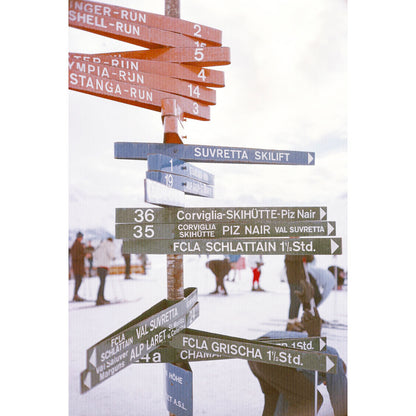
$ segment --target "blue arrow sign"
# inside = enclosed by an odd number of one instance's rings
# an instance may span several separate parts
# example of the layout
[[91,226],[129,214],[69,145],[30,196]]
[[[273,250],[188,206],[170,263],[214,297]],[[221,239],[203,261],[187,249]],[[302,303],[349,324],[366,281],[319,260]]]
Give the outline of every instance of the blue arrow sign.
[[191,179],[181,175],[177,175],[172,173],[168,173],[157,171],[146,171],[146,178],[163,184],[170,188],[173,188],[182,191],[187,194],[213,198],[213,187],[202,182]]
[[198,145],[168,144],[160,143],[117,142],[115,142],[114,153],[116,159],[123,159],[146,160],[149,154],[159,153],[185,161],[209,163],[209,162],[222,163],[272,164],[285,165],[315,165],[315,152],[310,152],[262,149],[231,147]]
[[148,171],[161,171],[175,174],[185,176],[210,185],[214,185],[214,175],[199,168],[191,164],[175,158],[161,154],[150,154],[147,159],[148,161]]
[[193,412],[192,375],[192,371],[188,363],[180,363],[180,366],[168,362],[165,369],[166,377],[166,405],[169,412],[177,416],[192,416]]

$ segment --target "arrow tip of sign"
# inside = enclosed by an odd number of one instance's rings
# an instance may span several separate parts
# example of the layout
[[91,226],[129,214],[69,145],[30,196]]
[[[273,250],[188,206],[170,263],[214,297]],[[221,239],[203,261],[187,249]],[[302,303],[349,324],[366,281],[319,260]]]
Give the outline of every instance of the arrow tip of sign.
[[81,373],[81,393],[85,393],[87,391],[91,389],[91,373],[87,370],[86,370]]
[[309,153],[308,154],[308,164],[314,163],[314,158],[313,154]]
[[332,369],[335,365],[333,361],[327,356],[326,359],[326,372],[327,372]]
[[89,358],[89,363],[95,367],[97,367],[97,359],[96,350],[95,347]]
[[335,241],[331,239],[331,254],[334,254],[336,250],[340,247],[339,246]]

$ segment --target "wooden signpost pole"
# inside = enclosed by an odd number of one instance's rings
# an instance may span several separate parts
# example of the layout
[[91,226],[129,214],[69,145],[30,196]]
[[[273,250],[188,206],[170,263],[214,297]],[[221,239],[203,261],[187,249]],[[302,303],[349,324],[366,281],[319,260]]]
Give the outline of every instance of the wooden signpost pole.
[[[167,297],[168,301],[182,300],[184,296],[183,265],[183,255],[167,254]],[[180,122],[181,110],[177,107],[176,100],[162,100],[162,118],[164,125],[164,143],[183,143],[178,133],[178,126]],[[180,18],[180,0],[165,0],[165,15],[176,18]],[[169,416],[175,416],[173,413],[169,412]]]
[[[183,255],[167,254],[167,300],[179,300],[183,299],[184,295],[183,270]],[[164,139],[164,143],[183,143],[178,134],[178,124],[181,116],[180,111],[176,111],[176,103],[171,102],[175,100],[169,100],[166,106],[175,111],[166,111],[166,113],[162,115],[165,128]],[[168,16],[178,18],[180,17],[180,0],[165,0],[165,15]]]

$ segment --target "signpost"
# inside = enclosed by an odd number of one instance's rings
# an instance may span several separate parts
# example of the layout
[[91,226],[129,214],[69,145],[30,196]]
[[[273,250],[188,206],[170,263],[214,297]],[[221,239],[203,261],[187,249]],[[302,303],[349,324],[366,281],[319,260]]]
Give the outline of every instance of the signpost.
[[145,202],[162,206],[185,207],[185,193],[174,188],[170,188],[158,182],[154,181],[150,179],[144,179],[145,197]]
[[202,145],[184,145],[178,129],[185,117],[200,120],[210,120],[210,105],[216,104],[216,92],[208,87],[224,87],[224,73],[206,67],[230,64],[230,49],[222,46],[222,31],[180,19],[179,0],[165,0],[165,16],[92,1],[69,0],[69,26],[150,49],[96,54],[69,53],[69,89],[161,112],[164,129],[164,143],[114,143],[115,159],[148,160],[145,184],[145,201],[165,208],[116,208],[116,238],[124,238],[123,253],[167,254],[167,298],[100,341],[87,350],[87,368],[81,374],[81,392],[84,393],[133,363],[166,363],[166,405],[171,415],[191,416],[193,407],[192,388],[192,372],[188,362],[238,358],[299,369],[335,373],[338,357],[324,353],[327,339],[320,337],[284,339],[250,340],[188,329],[199,313],[196,288],[183,288],[183,254],[329,254],[342,254],[342,240],[335,236],[335,222],[327,220],[327,207],[250,207],[184,208],[184,193],[213,198],[214,176],[187,162],[287,165],[315,165],[315,152]]
[[286,222],[311,221],[323,221],[327,219],[327,208],[314,206],[300,207],[228,207],[180,208],[116,208],[115,217],[115,223],[173,223],[177,224],[182,223],[235,223],[239,224],[243,222],[256,223],[266,221],[282,221]]
[[227,65],[231,63],[230,58],[230,49],[227,47],[200,47],[190,46],[192,47],[161,48],[136,51],[129,53],[129,56],[136,59],[187,64],[191,64],[198,67],[212,66]]
[[122,159],[145,160],[149,154],[158,153],[183,160],[184,161],[206,163],[233,163],[287,165],[315,165],[315,154],[311,152],[277,150],[233,147],[198,145],[168,144],[128,142],[115,142],[114,149],[115,158]]
[[192,322],[199,313],[199,308],[193,309],[197,303],[197,288],[186,288],[185,293],[185,298],[171,305],[168,300],[163,300],[136,318],[94,345],[87,350],[87,368],[81,375],[81,392],[84,393],[128,366],[137,359],[147,354],[166,342]]
[[98,77],[94,75],[81,73],[73,70],[69,70],[69,89],[129,104],[138,106],[156,111],[160,111],[162,106],[162,100],[168,98],[172,98],[176,99],[186,116],[193,119],[202,120],[210,120],[210,108],[206,105],[198,101],[187,98],[182,96],[169,93],[144,87],[140,85],[123,82],[103,77]]
[[69,59],[69,69],[71,73],[93,75],[121,82],[126,82],[132,85],[140,86],[151,89],[168,92],[196,100],[202,103],[211,104],[216,104],[216,91],[203,86],[174,78],[166,76],[131,70],[127,70],[123,68],[113,67],[106,65],[93,62],[88,63],[75,59]]
[[159,171],[171,173],[184,176],[210,185],[214,185],[214,175],[191,164],[187,163],[182,160],[177,159],[161,154],[150,154],[147,159],[148,163],[148,171]]
[[266,237],[289,237],[312,236],[335,236],[335,222],[316,221],[294,222],[281,222],[263,221],[265,222],[231,224],[223,223],[208,223],[190,222],[178,224],[167,223],[161,224],[146,223],[116,224],[115,231],[115,237],[125,240],[132,239],[204,239]]
[[293,349],[267,343],[222,335],[218,334],[208,333],[199,334],[194,332],[189,334],[185,329],[174,336],[169,343],[171,346],[183,349],[188,349],[209,354],[219,354],[228,357],[260,362],[305,370],[312,370],[330,373],[336,373],[337,357],[325,353],[314,351],[313,352],[301,349]]
[[125,240],[123,247],[123,253],[174,254],[240,254],[285,255],[289,254],[294,255],[338,255],[342,254],[342,249],[341,238],[298,238],[294,239],[280,238],[247,238],[245,239],[217,239],[205,240],[201,239],[185,240],[178,239],[168,240],[153,240],[149,239],[143,240]]
[[134,59],[134,52],[118,52],[102,54],[93,54],[69,53],[69,58],[75,60],[75,59],[86,63],[92,62],[109,66],[127,71],[142,71],[148,73],[161,75],[179,79],[189,81],[209,87],[224,87],[224,72],[212,69],[196,67],[192,65],[172,63],[168,62]]
[[131,24],[138,24],[186,35],[214,45],[220,46],[222,42],[222,32],[216,29],[184,20],[133,9],[106,4],[86,1],[70,0],[69,5],[69,12],[70,22],[76,20],[79,14],[85,13],[91,15],[102,17],[106,17],[114,19],[120,22],[127,22]]
[[87,31],[95,34],[102,35],[121,41],[147,48],[159,48],[163,46],[171,47],[190,48],[195,48],[195,42],[199,42],[197,38],[191,38],[178,33],[158,29],[120,19],[116,19],[101,15],[96,15],[83,12],[76,12],[70,9],[69,16],[69,26]]
[[[198,349],[187,347],[172,346],[172,342],[166,345],[160,346],[156,349],[135,361],[136,364],[162,363],[175,362],[179,363],[186,362],[222,360],[226,359],[241,358],[236,356],[231,356],[216,352],[215,353],[203,351],[203,349]],[[279,346],[289,348],[293,350],[297,350],[323,352],[326,348],[326,337],[304,337],[306,338],[285,339],[249,340],[243,342],[251,343],[252,341],[265,343],[270,346]],[[203,331],[199,331],[188,328],[183,331],[183,335],[198,336],[206,339],[210,339],[214,336],[217,338],[230,340],[232,338],[219,334],[214,334]]]
[[202,182],[180,175],[172,173],[168,173],[156,171],[146,171],[146,178],[166,185],[167,187],[176,189],[182,191],[187,194],[213,198],[214,195],[212,186]]
[[168,411],[177,416],[192,416],[193,404],[192,372],[187,361],[176,365],[171,363],[167,363],[165,368],[166,386],[166,404]]

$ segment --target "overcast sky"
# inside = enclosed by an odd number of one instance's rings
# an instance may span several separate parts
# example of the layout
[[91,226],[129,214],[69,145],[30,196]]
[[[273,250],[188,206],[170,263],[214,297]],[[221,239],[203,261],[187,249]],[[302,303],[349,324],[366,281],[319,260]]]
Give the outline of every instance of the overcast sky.
[[[347,9],[345,0],[304,0],[251,2],[238,0],[218,1],[181,0],[181,18],[222,30],[223,45],[231,48],[231,65],[213,68],[225,72],[225,88],[217,88],[217,104],[211,107],[211,121],[188,120],[185,124],[186,144],[201,144],[315,152],[316,166],[276,166],[205,164],[198,165],[215,175],[215,198],[186,197],[186,206],[260,206],[313,205],[328,206],[328,219],[337,222],[337,235],[344,238],[344,253],[346,251],[347,157]],[[145,206],[143,184],[147,162],[114,160],[113,149],[115,141],[163,142],[163,128],[159,112],[119,103],[69,90],[69,227],[82,229],[101,226],[114,233],[114,211],[116,207]],[[69,51],[91,53],[140,49],[135,46],[69,27]],[[164,0],[112,0],[107,3],[164,15]]]

